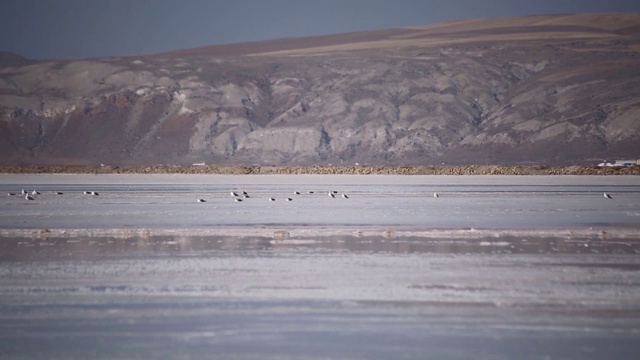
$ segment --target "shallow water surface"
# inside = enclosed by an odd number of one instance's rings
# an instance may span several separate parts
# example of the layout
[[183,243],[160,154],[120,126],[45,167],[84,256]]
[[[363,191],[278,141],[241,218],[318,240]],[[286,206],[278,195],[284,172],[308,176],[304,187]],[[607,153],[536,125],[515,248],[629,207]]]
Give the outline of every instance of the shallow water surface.
[[[167,228],[174,229],[236,227],[360,227],[521,229],[587,228],[592,227],[640,228],[640,177],[534,176],[331,176],[311,175],[289,176],[228,176],[76,175],[0,176],[0,192],[19,194],[22,188],[41,192],[28,202],[20,195],[0,197],[0,229],[112,229]],[[246,190],[250,197],[238,203],[230,193]],[[99,196],[85,195],[83,191],[97,191]],[[604,199],[604,192],[611,194],[613,199]],[[198,203],[199,197],[207,202]],[[64,193],[56,196],[56,190]],[[335,197],[328,196],[333,190]]]
[[88,238],[8,239],[2,240],[0,269],[0,358],[120,358],[124,357],[195,358],[365,358],[370,359],[439,357],[451,359],[476,358],[515,358],[526,352],[530,358],[634,358],[640,348],[640,241],[614,241],[604,244],[588,239],[559,240],[549,239],[395,239],[386,237],[303,239],[196,237],[155,237],[147,238]]
[[[640,351],[640,181],[630,177],[248,177],[134,177],[0,176],[0,191],[36,188],[42,193],[33,201],[7,196],[0,199],[0,359],[42,358],[55,359],[117,358],[264,359],[387,359],[394,358],[489,359],[635,359]],[[229,192],[246,189],[252,197],[235,204]],[[99,191],[99,196],[84,196],[84,189]],[[327,196],[331,189],[350,198]],[[603,198],[606,190],[614,199]]]

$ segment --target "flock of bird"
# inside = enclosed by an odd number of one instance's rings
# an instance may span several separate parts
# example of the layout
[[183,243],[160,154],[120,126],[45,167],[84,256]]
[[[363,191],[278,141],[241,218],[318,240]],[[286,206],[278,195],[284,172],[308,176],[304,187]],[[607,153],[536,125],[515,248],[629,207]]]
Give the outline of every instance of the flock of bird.
[[[244,190],[240,192],[231,191],[230,194],[233,198],[235,202],[241,202],[246,199],[250,198],[250,195]],[[23,189],[22,188],[21,192],[25,199],[30,201],[35,200],[34,196],[41,193],[36,190],[34,190],[30,193]],[[99,193],[95,191],[84,191],[83,194],[86,195],[99,196]],[[333,190],[328,192],[328,197],[334,198],[338,192]],[[603,196],[608,199],[612,199],[611,195],[605,192]],[[203,203],[207,201],[202,198],[198,198],[196,202]],[[345,199],[349,199],[348,195],[342,192],[341,196]],[[286,197],[285,201],[289,202],[294,200],[290,197]],[[433,196],[434,198],[438,198],[439,194],[434,191]],[[63,195],[63,192],[57,191],[54,193],[57,195]],[[277,200],[273,197],[267,198],[272,202]],[[293,194],[296,195],[300,195],[300,191],[294,191]],[[13,196],[17,194],[10,192],[6,195]],[[314,191],[308,191],[307,194],[314,194]]]
[[[234,202],[240,202],[252,197],[244,190],[240,192],[231,191],[230,194]],[[328,192],[328,196],[334,199],[338,191],[332,190]],[[289,202],[293,201],[293,197],[285,197],[285,201]],[[202,203],[207,201],[202,198],[197,198],[197,202]],[[349,199],[348,195],[342,192],[341,196],[345,199]],[[270,197],[267,199],[271,202],[277,201],[275,197]],[[302,194],[298,191],[293,191],[294,196]],[[308,191],[307,194],[314,194],[314,191]]]
[[[240,192],[231,191],[230,194],[233,198],[234,202],[241,202],[245,199],[250,198],[250,195],[244,190]],[[23,189],[22,188],[21,192],[25,199],[31,201],[35,200],[35,195],[40,195],[41,193],[36,190],[31,191],[30,193]],[[86,195],[99,196],[99,193],[95,191],[84,191],[83,194]],[[328,196],[334,199],[338,192],[333,190],[328,192]],[[202,198],[198,198],[196,202],[203,203],[207,201]],[[346,199],[349,199],[348,195],[342,192],[341,196]],[[9,196],[15,196],[17,193],[10,192],[6,194]],[[286,197],[285,201],[289,202],[294,200],[290,197]],[[55,191],[55,195],[63,195],[63,192]],[[277,200],[273,197],[267,198],[272,202]],[[300,191],[294,191],[293,194],[296,195],[300,195]],[[308,191],[307,194],[314,194],[314,191]]]
[[[245,191],[242,191],[240,194],[236,192],[231,191],[230,195],[233,197],[235,202],[242,202],[243,199],[250,198],[249,194]],[[333,190],[328,192],[328,197],[334,198],[338,192]],[[611,195],[605,192],[604,197],[608,199],[612,199]],[[341,196],[346,199],[349,199],[348,195],[342,192]],[[433,195],[434,198],[438,198],[441,196],[436,192],[434,192]],[[293,201],[293,198],[287,197],[284,201]],[[300,195],[300,192],[294,190],[293,195]],[[198,202],[205,202],[207,201],[199,197]],[[269,201],[276,201],[276,199],[272,197],[269,197]],[[308,194],[313,194],[313,191],[308,191]]]
[[[32,190],[30,193],[23,189],[22,188],[21,193],[24,196],[25,200],[31,201],[35,200],[35,195],[40,195],[41,193],[40,192],[36,190]],[[99,193],[95,191],[84,191],[83,193],[86,195],[99,196]],[[63,195],[63,192],[58,191],[54,191],[56,195]],[[7,193],[8,196],[15,196],[16,194],[12,192]]]

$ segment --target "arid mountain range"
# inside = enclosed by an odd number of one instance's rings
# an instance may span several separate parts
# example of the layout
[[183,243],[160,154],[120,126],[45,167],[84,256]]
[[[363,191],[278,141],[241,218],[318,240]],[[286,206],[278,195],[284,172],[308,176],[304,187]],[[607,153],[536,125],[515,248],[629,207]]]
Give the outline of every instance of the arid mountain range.
[[428,26],[203,47],[160,54],[123,57],[31,61],[14,54],[0,52],[0,165],[80,165],[189,164],[194,163],[247,165],[456,164],[588,164],[616,158],[640,158],[640,14],[588,14],[452,21]]

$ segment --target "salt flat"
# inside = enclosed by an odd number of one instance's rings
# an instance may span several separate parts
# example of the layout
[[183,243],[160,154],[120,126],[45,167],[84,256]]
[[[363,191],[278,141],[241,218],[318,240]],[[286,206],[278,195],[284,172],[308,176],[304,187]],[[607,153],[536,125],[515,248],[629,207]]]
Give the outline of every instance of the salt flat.
[[[262,228],[369,229],[422,230],[439,229],[596,229],[637,229],[640,222],[640,177],[551,176],[371,176],[274,175],[260,176],[193,175],[1,175],[0,189],[5,195],[0,198],[0,229],[102,229],[181,229],[187,232],[191,230],[234,228],[240,233]],[[41,191],[34,201],[26,201],[20,196],[5,196],[9,192],[19,193],[22,188]],[[229,192],[246,190],[251,197],[235,204]],[[85,196],[82,191],[98,191],[99,196]],[[614,199],[604,199],[603,192],[611,194]],[[328,196],[329,191],[337,191],[335,198]],[[53,191],[62,191],[64,195],[55,195]],[[197,203],[198,198],[204,199],[206,203]]]
[[508,238],[497,241],[468,241],[383,238],[335,238],[322,242],[277,240],[268,238],[206,237],[166,237],[128,238],[40,238],[2,239],[0,249],[0,359],[41,358],[55,359],[84,358],[155,358],[230,359],[247,358],[374,359],[435,357],[445,359],[518,359],[524,352],[530,358],[595,359],[602,358],[635,359],[640,348],[640,244],[636,241],[573,240]]
[[[640,344],[640,177],[377,176],[41,175],[2,175],[0,206],[0,358],[86,358],[353,359],[426,358],[463,359],[558,358],[567,359],[636,359]],[[40,191],[33,201],[5,194],[23,189]],[[229,192],[245,190],[251,197],[236,204]],[[349,195],[349,199],[327,195],[332,190]],[[84,195],[86,190],[99,192],[98,196]]]

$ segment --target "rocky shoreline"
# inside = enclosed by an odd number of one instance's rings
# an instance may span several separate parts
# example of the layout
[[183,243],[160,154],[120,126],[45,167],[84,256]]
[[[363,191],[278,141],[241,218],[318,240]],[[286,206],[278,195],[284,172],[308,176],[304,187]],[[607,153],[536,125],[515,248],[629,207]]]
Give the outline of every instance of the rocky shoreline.
[[155,165],[157,166],[128,166],[124,167],[112,166],[0,166],[0,173],[23,174],[224,174],[243,175],[294,174],[340,174],[363,175],[640,175],[640,166],[620,167],[575,166],[557,166],[497,165],[477,165],[457,166],[435,165],[409,166],[394,166],[390,165],[374,166],[243,166],[221,165],[183,166]]

